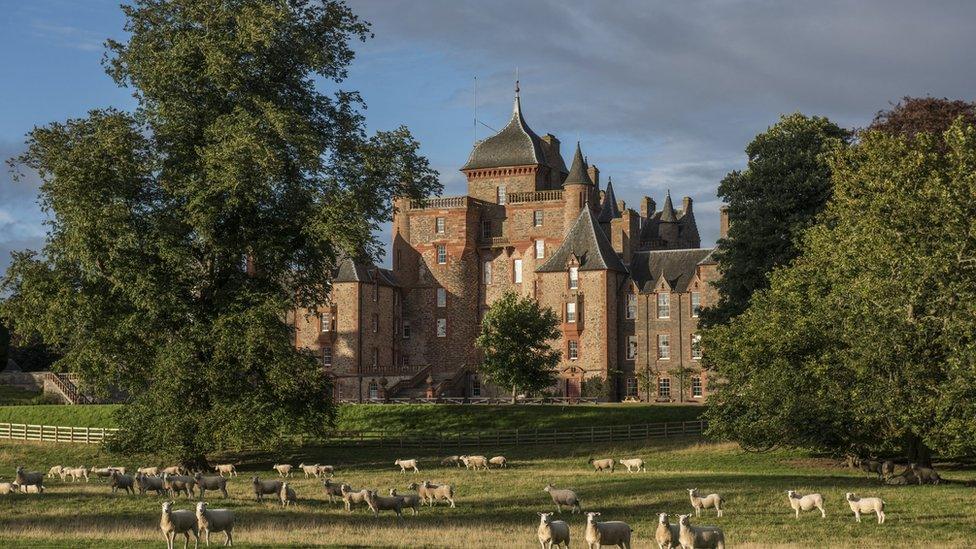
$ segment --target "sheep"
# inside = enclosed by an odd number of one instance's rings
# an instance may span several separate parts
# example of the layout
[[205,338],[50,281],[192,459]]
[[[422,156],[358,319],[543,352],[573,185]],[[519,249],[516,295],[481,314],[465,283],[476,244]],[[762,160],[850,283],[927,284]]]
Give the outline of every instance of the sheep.
[[112,493],[115,494],[121,488],[125,493],[135,495],[135,490],[133,486],[133,477],[123,474],[116,470],[113,470],[110,480]]
[[318,478],[320,473],[318,464],[312,465],[306,465],[302,463],[298,466],[304,473],[306,480],[311,476]]
[[325,479],[322,484],[329,498],[330,503],[334,503],[337,497],[341,500],[342,496],[342,486],[349,486],[342,483],[335,483],[330,479]]
[[682,549],[724,549],[724,533],[720,528],[712,526],[692,526],[690,522],[691,515],[679,515],[679,541]]
[[185,470],[182,466],[178,465],[166,467],[158,471],[163,474],[179,475],[184,474]]
[[939,484],[941,477],[933,468],[920,466],[914,463],[910,463],[909,468],[917,480],[919,485],[926,483]]
[[22,466],[16,467],[16,476],[15,480],[16,484],[23,486],[34,485],[40,487],[43,485],[44,474],[37,472],[26,472]]
[[552,513],[545,513],[539,512],[540,522],[537,531],[538,538],[542,549],[561,548],[564,544],[567,549],[570,547],[570,532],[568,524],[564,521],[552,519]]
[[78,479],[83,477],[85,479],[85,483],[89,481],[88,469],[82,466],[83,467],[72,468],[68,468],[64,469],[64,473],[66,477],[71,477],[73,482],[77,481]]
[[459,458],[464,465],[468,469],[483,469],[488,470],[488,459],[484,456],[459,456]]
[[571,506],[573,515],[577,512],[582,513],[579,498],[574,491],[567,489],[557,489],[553,484],[549,483],[542,491],[548,492],[557,509],[557,513],[561,514],[561,506]]
[[367,504],[376,517],[382,509],[392,511],[396,514],[398,520],[402,520],[402,509],[404,505],[404,499],[401,497],[391,497],[378,495],[376,490],[366,490],[365,500]]
[[294,489],[290,486],[288,482],[284,482],[281,487],[279,494],[279,499],[283,507],[287,507],[288,506],[296,503],[297,499],[297,495]]
[[448,484],[437,485],[432,483],[428,480],[424,480],[421,486],[424,491],[418,490],[418,493],[422,493],[426,492],[431,507],[434,503],[434,501],[443,499],[449,502],[451,508],[455,508],[454,494],[454,489],[452,485]]
[[889,479],[894,473],[895,465],[894,461],[890,460],[887,460],[882,463],[881,469],[882,477],[885,480]]
[[292,466],[288,464],[274,464],[272,470],[273,470],[278,472],[280,477],[291,477]]
[[214,466],[214,471],[223,477],[225,473],[234,477],[238,476],[238,473],[234,464],[218,464]]
[[409,469],[413,469],[414,473],[419,473],[418,463],[416,459],[412,459],[406,460],[398,459],[393,463],[401,468],[401,473],[405,473]]
[[159,477],[150,476],[144,473],[138,473],[135,479],[135,484],[139,491],[140,495],[144,495],[149,491],[155,491],[157,496],[162,494],[166,490],[164,486],[163,479]]
[[137,469],[137,475],[141,474],[151,476],[159,476],[160,472],[159,467],[142,467]]
[[233,530],[235,521],[235,517],[233,511],[226,509],[209,509],[206,502],[197,502],[196,511],[197,526],[200,533],[205,535],[207,548],[210,544],[210,532],[225,532],[225,546],[233,546]]
[[875,512],[877,516],[878,524],[885,523],[884,502],[881,498],[875,497],[869,497],[863,498],[858,496],[854,493],[846,493],[845,498],[848,502],[855,516],[856,522],[861,522],[861,513],[866,513]]
[[660,549],[671,549],[680,547],[680,529],[679,525],[674,525],[669,523],[668,513],[660,513],[658,524],[655,534],[655,539]]
[[44,487],[41,485],[20,485],[14,484],[14,486],[17,486],[20,492],[26,494],[40,494],[44,492]]
[[699,493],[697,488],[688,489],[691,504],[695,510],[696,517],[700,517],[702,509],[715,508],[717,512],[717,517],[723,517],[723,512],[722,505],[724,505],[724,500],[719,494],[715,493],[702,497]]
[[55,465],[50,468],[47,474],[47,478],[53,478],[56,476],[60,477],[63,482],[64,478],[64,467],[60,465]]
[[446,466],[454,465],[460,469],[461,463],[460,456],[456,455],[452,455],[445,458],[441,461],[441,465],[448,465]]
[[646,472],[646,469],[644,460],[640,458],[635,458],[631,459],[623,459],[619,460],[619,463],[627,468],[628,472],[639,472],[643,471]]
[[188,498],[195,494],[195,480],[189,476],[181,475],[172,475],[168,473],[164,473],[163,480],[164,489],[171,494],[172,497],[175,497],[177,493],[185,493],[186,497]]
[[193,477],[196,484],[200,491],[200,499],[204,500],[206,490],[220,490],[225,499],[229,498],[226,487],[227,483],[227,478],[220,476],[205,476],[201,473],[197,472]]
[[588,549],[598,549],[603,546],[616,546],[622,549],[631,549],[631,541],[632,529],[627,523],[620,521],[597,522],[595,519],[602,514],[598,512],[588,512],[585,533],[585,539]]
[[880,480],[883,476],[882,471],[882,463],[878,461],[868,459],[870,460],[861,460],[859,466],[862,471],[869,473],[873,473],[877,475]]
[[817,508],[822,514],[822,518],[827,517],[823,505],[823,498],[821,494],[817,493],[802,495],[793,490],[786,491],[791,508],[795,511],[795,517],[798,521],[800,511],[810,511]]
[[343,484],[341,488],[344,505],[346,511],[351,513],[353,505],[366,503],[367,490],[353,491],[348,485]]
[[318,468],[318,474],[319,476],[323,475],[327,475],[332,476],[335,470],[335,467],[330,465],[318,465],[317,470]]
[[279,494],[282,486],[282,481],[278,480],[274,480],[264,481],[260,480],[258,476],[254,476],[252,479],[252,483],[255,496],[258,501],[263,500],[263,495],[274,494]]
[[596,472],[600,472],[606,470],[612,473],[615,469],[615,461],[610,458],[596,460],[598,459],[589,458],[588,463],[593,466],[593,467]]
[[16,483],[4,482],[0,482],[0,495],[6,495],[17,492],[19,488]]
[[195,548],[199,541],[199,537],[198,520],[193,512],[185,510],[172,510],[173,501],[167,501],[162,504],[162,511],[159,525],[167,544],[167,549],[174,549],[175,538],[177,534],[183,534],[185,538],[184,549],[188,547],[189,535],[192,531],[195,539]]
[[496,456],[489,459],[488,462],[489,464],[497,466],[501,468],[507,468],[507,459],[503,456]]

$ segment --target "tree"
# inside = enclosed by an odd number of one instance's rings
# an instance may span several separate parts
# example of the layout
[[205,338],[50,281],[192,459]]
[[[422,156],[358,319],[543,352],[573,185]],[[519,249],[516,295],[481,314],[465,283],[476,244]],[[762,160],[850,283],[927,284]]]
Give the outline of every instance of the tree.
[[976,124],[976,103],[944,98],[920,97],[911,97],[907,96],[889,109],[879,111],[867,130],[879,131],[893,135],[902,135],[912,138],[921,133],[933,135],[942,135],[958,117],[963,117],[964,123],[971,125]]
[[911,137],[879,131],[862,132],[858,145],[836,152],[831,164],[836,192],[821,221],[803,238],[802,254],[791,265],[774,271],[770,288],[755,295],[747,311],[726,325],[705,330],[706,365],[717,371],[720,382],[707,413],[713,433],[761,450],[778,445],[811,447],[840,454],[900,452],[913,461],[928,462],[931,448],[946,456],[971,455],[976,449],[976,372],[976,337],[971,330],[976,317],[976,185],[976,129],[960,118],[942,135],[920,132]]
[[10,347],[10,341],[11,339],[9,330],[3,322],[0,322],[0,372],[6,367],[8,362]]
[[[110,109],[91,111],[86,117],[35,128],[17,165],[41,175],[40,201],[52,219],[43,253],[16,253],[0,290],[10,293],[1,310],[17,333],[37,333],[63,355],[56,366],[79,373],[101,393],[117,387],[131,399],[118,413],[123,430],[111,443],[116,450],[161,452],[186,461],[200,461],[207,452],[243,447],[275,448],[293,433],[324,437],[334,416],[328,379],[313,357],[294,348],[287,313],[324,303],[340,255],[376,256],[380,247],[372,231],[391,217],[391,200],[397,197],[419,199],[441,188],[406,128],[366,136],[361,98],[354,92],[338,89],[354,56],[350,41],[366,39],[370,29],[340,1],[139,0],[123,6],[128,42],[107,41],[106,69],[119,85],[131,88],[139,106],[131,113]],[[320,92],[316,78],[335,93]]]
[[549,341],[559,337],[559,317],[549,308],[543,307],[532,297],[520,297],[517,293],[509,291],[491,305],[483,318],[481,332],[475,342],[485,355],[480,369],[488,380],[499,387],[512,387],[512,402],[516,403],[517,391],[535,392],[543,390],[556,382],[555,370],[561,360],[561,352],[552,348]]
[[703,327],[724,323],[745,310],[753,293],[768,286],[768,273],[777,266],[788,264],[798,253],[796,241],[803,231],[812,225],[832,194],[831,172],[828,160],[831,152],[849,142],[851,134],[826,118],[806,116],[797,113],[781,117],[778,122],[759,135],[747,146],[748,165],[745,171],[732,171],[721,182],[718,194],[728,205],[731,222],[727,238],[720,240],[716,254],[722,276],[716,283],[720,302],[702,312],[701,320]]

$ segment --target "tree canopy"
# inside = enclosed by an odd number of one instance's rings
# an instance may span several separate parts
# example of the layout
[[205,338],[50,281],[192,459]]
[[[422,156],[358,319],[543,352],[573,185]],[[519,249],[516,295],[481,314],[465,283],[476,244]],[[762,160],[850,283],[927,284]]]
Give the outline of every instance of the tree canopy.
[[475,343],[484,352],[484,359],[479,370],[496,386],[512,388],[513,403],[519,390],[530,392],[541,391],[553,385],[556,380],[556,370],[561,358],[561,352],[552,348],[549,342],[560,336],[558,316],[548,307],[543,307],[532,297],[520,297],[517,293],[510,291],[493,303],[483,318],[481,332]]
[[14,161],[22,170],[35,170],[41,178],[40,202],[52,219],[43,251],[17,253],[1,287],[10,295],[0,310],[17,333],[36,333],[63,355],[57,367],[79,373],[98,390],[121,389],[131,401],[120,412],[124,429],[112,444],[123,450],[164,452],[181,459],[198,459],[208,451],[243,446],[273,447],[290,434],[324,435],[333,416],[329,380],[313,358],[294,348],[287,313],[324,303],[340,256],[376,257],[380,248],[372,232],[392,215],[392,198],[419,198],[440,190],[435,176],[406,128],[367,135],[359,95],[339,88],[353,59],[352,41],[367,39],[370,29],[340,1],[138,0],[124,7],[128,42],[107,42],[106,70],[119,85],[131,88],[139,106],[132,113],[110,108],[91,111],[86,117],[40,126],[29,134],[26,153]]

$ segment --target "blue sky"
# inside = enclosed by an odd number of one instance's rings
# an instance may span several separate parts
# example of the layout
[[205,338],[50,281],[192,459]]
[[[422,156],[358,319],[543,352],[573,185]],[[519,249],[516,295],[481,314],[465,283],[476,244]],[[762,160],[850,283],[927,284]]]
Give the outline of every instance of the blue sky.
[[[349,4],[374,26],[375,38],[357,47],[358,55],[343,86],[363,93],[370,129],[387,129],[406,123],[445,183],[445,194],[463,194],[465,182],[457,170],[465,162],[473,141],[473,80],[479,79],[478,118],[499,129],[509,117],[515,68],[519,68],[525,117],[536,133],[554,132],[568,148],[578,137],[590,161],[613,179],[618,196],[634,207],[645,193],[661,203],[665,192],[693,196],[704,245],[714,243],[718,229],[716,188],[725,172],[744,166],[743,149],[751,138],[788,112],[825,115],[850,128],[867,124],[875,112],[906,95],[930,95],[973,100],[976,87],[976,32],[976,2],[879,0],[796,2],[753,0],[579,2],[575,1],[361,0]],[[123,39],[123,20],[116,0],[0,0],[0,156],[6,159],[22,150],[24,134],[36,125],[84,115],[91,107],[132,107],[129,91],[117,88],[101,69],[102,43],[108,37]],[[12,182],[5,168],[0,175],[0,269],[5,269],[10,250],[41,247],[43,236],[42,215],[35,203],[36,181]],[[489,131],[482,125],[477,136],[484,138]],[[388,242],[388,227],[379,238]]]

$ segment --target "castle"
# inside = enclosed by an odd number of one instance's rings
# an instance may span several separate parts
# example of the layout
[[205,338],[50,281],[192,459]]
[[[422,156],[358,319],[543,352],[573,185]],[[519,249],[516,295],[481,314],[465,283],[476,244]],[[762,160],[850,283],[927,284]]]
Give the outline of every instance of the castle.
[[[702,351],[696,330],[699,310],[718,299],[711,282],[719,275],[711,249],[702,249],[690,196],[676,210],[668,193],[660,210],[649,196],[642,199],[637,212],[616,198],[610,178],[602,188],[599,168],[587,162],[577,142],[568,169],[558,140],[553,134],[537,135],[524,120],[517,86],[511,119],[500,132],[476,144],[461,171],[467,178],[467,195],[397,202],[393,225],[392,271],[347,259],[340,264],[328,304],[315,311],[294,311],[295,346],[314,352],[335,381],[335,399],[360,401],[404,397],[456,396],[465,397],[490,396],[505,393],[483,381],[477,370],[481,355],[474,344],[486,309],[508,290],[533,297],[559,314],[561,337],[552,344],[563,351],[554,395],[579,397],[587,380],[604,379],[604,398],[692,402],[707,397],[707,379],[699,364]],[[722,233],[729,225],[723,209]]]

